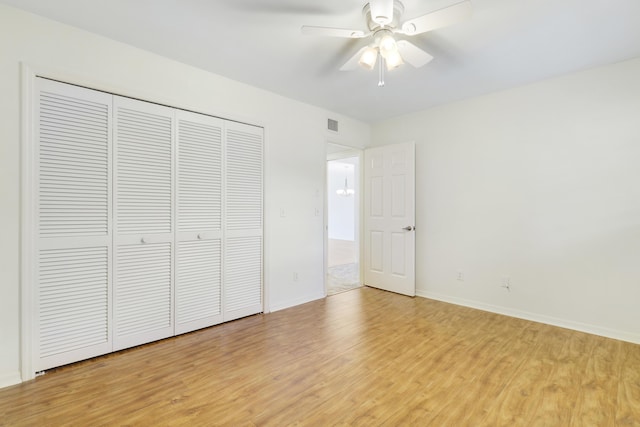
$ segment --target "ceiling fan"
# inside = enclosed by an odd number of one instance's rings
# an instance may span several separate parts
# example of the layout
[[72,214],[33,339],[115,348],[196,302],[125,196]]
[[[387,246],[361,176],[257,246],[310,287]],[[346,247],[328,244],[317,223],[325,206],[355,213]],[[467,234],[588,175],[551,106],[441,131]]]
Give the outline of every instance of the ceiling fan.
[[369,31],[315,26],[301,26],[302,34],[356,39],[372,37],[372,42],[368,45],[363,47],[350,58],[339,70],[346,71],[355,69],[359,65],[370,70],[374,68],[379,57],[379,86],[384,86],[384,69],[391,70],[406,62],[417,68],[422,67],[433,59],[431,55],[407,40],[403,39],[396,40],[396,35],[412,36],[430,31],[453,24],[470,16],[472,9],[471,0],[465,0],[449,6],[400,23],[400,19],[404,12],[404,5],[398,0],[371,0],[363,7],[363,13]]

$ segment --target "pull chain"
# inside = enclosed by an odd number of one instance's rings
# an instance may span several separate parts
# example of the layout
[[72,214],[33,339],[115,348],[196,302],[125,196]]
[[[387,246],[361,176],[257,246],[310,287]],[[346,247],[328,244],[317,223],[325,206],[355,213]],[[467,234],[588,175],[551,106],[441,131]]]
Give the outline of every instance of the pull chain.
[[385,83],[384,78],[385,58],[381,56],[383,55],[379,55],[380,59],[379,64],[379,78],[378,87],[384,87]]

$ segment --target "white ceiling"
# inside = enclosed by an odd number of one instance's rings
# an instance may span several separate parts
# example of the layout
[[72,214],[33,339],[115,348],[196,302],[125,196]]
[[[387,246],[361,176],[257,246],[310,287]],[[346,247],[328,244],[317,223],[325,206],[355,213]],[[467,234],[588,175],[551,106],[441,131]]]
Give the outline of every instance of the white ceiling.
[[[361,11],[367,0],[0,0],[4,3],[36,13],[242,82],[369,122],[373,122],[457,100],[519,85],[571,72],[640,56],[640,0],[473,0],[474,13],[471,19],[455,25],[411,38],[412,42],[430,53],[436,59],[419,70],[406,65],[386,74],[386,87],[377,88],[377,72],[360,69],[344,73],[337,69],[368,41],[304,36],[300,34],[300,25],[327,26],[367,30]],[[452,4],[460,0],[402,0],[405,7],[403,21]]]

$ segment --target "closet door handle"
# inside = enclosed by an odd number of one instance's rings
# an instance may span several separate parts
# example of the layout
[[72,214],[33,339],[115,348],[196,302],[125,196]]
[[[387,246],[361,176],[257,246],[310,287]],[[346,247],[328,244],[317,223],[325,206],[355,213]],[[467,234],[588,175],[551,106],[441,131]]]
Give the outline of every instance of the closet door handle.
[[415,230],[415,227],[411,226],[407,226],[403,228],[403,230],[410,231]]

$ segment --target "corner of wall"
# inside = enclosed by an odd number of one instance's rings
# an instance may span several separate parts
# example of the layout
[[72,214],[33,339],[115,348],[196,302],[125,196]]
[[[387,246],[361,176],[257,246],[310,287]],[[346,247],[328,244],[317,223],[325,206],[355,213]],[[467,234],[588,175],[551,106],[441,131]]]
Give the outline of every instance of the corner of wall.
[[0,374],[0,388],[3,388],[19,384],[23,381],[19,372],[12,372],[14,373],[10,373]]
[[282,310],[317,300],[325,298],[324,293],[313,293],[315,294],[310,294],[306,296],[292,300],[282,301],[276,304],[270,304],[270,312],[274,312]]

